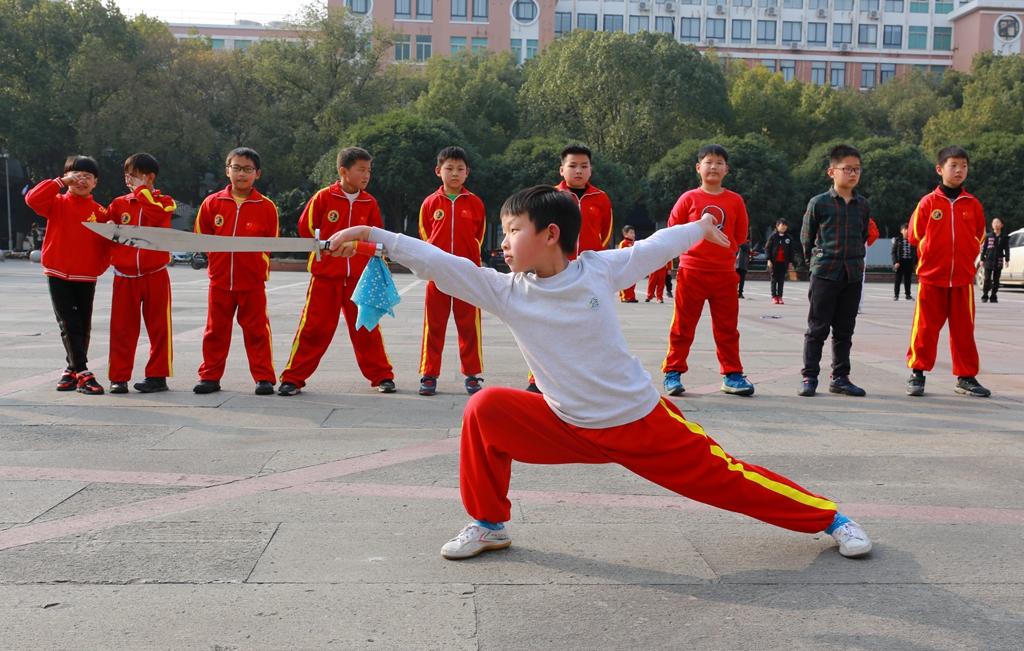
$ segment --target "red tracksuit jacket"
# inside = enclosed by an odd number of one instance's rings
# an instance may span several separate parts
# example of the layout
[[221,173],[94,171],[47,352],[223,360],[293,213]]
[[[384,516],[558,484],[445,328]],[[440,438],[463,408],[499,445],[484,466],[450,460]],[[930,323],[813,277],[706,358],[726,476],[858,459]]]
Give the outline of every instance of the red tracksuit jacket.
[[973,284],[976,271],[975,264],[985,233],[986,223],[982,207],[979,201],[965,190],[954,200],[950,200],[938,186],[934,191],[921,199],[911,218],[909,228],[909,239],[911,244],[917,247],[919,259],[917,273],[921,282],[946,287],[955,287]]
[[79,197],[69,192],[64,194],[60,192],[65,186],[59,178],[40,182],[26,194],[25,201],[38,215],[47,219],[48,223],[41,253],[41,259],[45,275],[77,282],[96,282],[109,266],[111,242],[81,226],[82,222],[109,222],[107,210],[90,197]]
[[578,203],[582,218],[580,231],[574,253],[569,255],[569,259],[574,260],[581,252],[590,250],[598,251],[607,249],[611,241],[613,221],[613,215],[611,202],[607,194],[592,185],[588,184],[582,199],[578,199],[563,179],[555,189],[569,193]]
[[[375,199],[365,191],[360,191],[354,202],[349,202],[339,181],[316,193],[307,204],[298,222],[298,232],[301,237],[314,237],[316,229],[320,229],[320,240],[326,239],[335,233],[352,226],[366,225],[384,228],[379,208]],[[347,277],[358,279],[369,261],[370,257],[361,255],[345,258],[323,255],[318,262],[314,254],[310,254],[308,269],[313,276],[338,283],[343,283]]]
[[729,237],[730,243],[728,249],[704,240],[699,241],[680,257],[680,268],[708,271],[730,271],[735,269],[736,255],[739,244],[747,240],[748,232],[748,217],[743,199],[736,193],[726,189],[720,194],[710,194],[699,188],[681,194],[670,214],[668,226],[698,221],[702,216],[704,210],[710,207],[720,207],[726,217],[721,229]]
[[[171,228],[171,218],[177,206],[171,197],[162,195],[158,189],[151,193],[145,186],[141,186],[132,193],[114,199],[108,210],[112,221],[124,225]],[[137,277],[157,271],[167,265],[170,260],[170,253],[131,247],[116,243],[110,260],[119,273],[129,277]]]
[[[275,204],[255,190],[239,205],[231,195],[231,186],[207,197],[204,201],[195,220],[194,232],[202,234],[212,234],[224,236],[279,237],[278,213]],[[211,287],[233,291],[242,291],[264,288],[269,275],[270,256],[268,252],[242,252],[236,253],[214,252],[209,254],[209,267],[208,272]]]
[[442,186],[433,194],[426,198],[421,206],[419,218],[419,232],[422,239],[449,253],[472,260],[480,267],[481,261],[480,251],[486,226],[486,216],[482,201],[463,186],[462,193],[453,200],[448,198]]

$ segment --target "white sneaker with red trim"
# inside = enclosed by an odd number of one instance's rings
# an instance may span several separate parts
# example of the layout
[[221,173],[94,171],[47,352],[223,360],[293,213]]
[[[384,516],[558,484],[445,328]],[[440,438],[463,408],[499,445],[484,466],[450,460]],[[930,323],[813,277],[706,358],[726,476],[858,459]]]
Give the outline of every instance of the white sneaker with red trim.
[[511,538],[506,529],[495,531],[473,522],[465,527],[460,534],[446,543],[441,550],[441,555],[445,558],[455,560],[474,556],[484,551],[505,548],[511,545]]

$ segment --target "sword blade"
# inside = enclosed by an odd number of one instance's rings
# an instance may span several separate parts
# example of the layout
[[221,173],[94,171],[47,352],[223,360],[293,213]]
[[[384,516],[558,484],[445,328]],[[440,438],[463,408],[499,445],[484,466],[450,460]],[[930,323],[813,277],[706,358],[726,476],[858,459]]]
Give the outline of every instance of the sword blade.
[[136,226],[128,226],[112,223],[102,223],[82,222],[85,227],[112,241],[130,247],[169,252],[298,252],[313,253],[327,248],[326,241],[309,238],[239,237],[231,237],[200,234],[167,228]]

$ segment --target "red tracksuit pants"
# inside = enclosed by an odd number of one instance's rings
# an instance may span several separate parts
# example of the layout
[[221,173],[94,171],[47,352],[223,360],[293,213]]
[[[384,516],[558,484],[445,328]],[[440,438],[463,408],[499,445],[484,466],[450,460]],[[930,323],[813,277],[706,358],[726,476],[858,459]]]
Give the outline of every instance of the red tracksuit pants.
[[110,328],[110,339],[108,376],[111,382],[127,382],[131,380],[142,321],[144,320],[150,345],[149,359],[145,369],[145,377],[169,377],[173,375],[172,364],[173,360],[171,306],[171,289],[168,272],[164,268],[140,277],[127,277],[118,275],[114,276]]
[[911,335],[911,340],[907,355],[909,368],[931,372],[935,363],[939,333],[948,319],[949,335],[953,372],[957,377],[975,377],[981,368],[974,333],[975,304],[973,284],[949,288],[919,281],[917,301]]
[[620,302],[632,301],[636,301],[635,292],[635,285],[628,288],[624,289],[620,291]]
[[317,368],[333,339],[343,311],[358,366],[363,376],[371,382],[371,386],[378,386],[382,380],[394,380],[393,368],[387,355],[379,325],[372,330],[355,327],[359,307],[350,300],[358,279],[339,284],[312,277],[309,284],[306,302],[293,343],[288,363],[280,378],[280,382],[290,382],[301,388]]
[[243,339],[248,357],[250,371],[254,380],[274,382],[276,378],[273,363],[272,336],[267,308],[266,292],[264,288],[238,291],[220,289],[210,286],[208,298],[208,317],[202,344],[203,362],[199,369],[199,380],[220,381],[224,372],[232,335],[233,321],[236,317],[243,334]]
[[647,291],[647,299],[649,300],[656,297],[658,301],[662,301],[666,280],[667,270],[664,268],[654,272],[649,275]]
[[603,429],[585,429],[565,423],[556,416],[541,395],[504,387],[489,387],[471,397],[464,413],[460,451],[460,485],[463,502],[471,518],[501,523],[511,519],[511,504],[507,496],[512,460],[537,464],[587,463],[592,464],[617,463],[648,480],[688,498],[720,508],[744,514],[771,524],[804,533],[818,533],[831,525],[837,505],[764,468],[733,459],[696,424],[686,421],[676,406],[664,399],[646,417],[625,425]]
[[476,375],[483,372],[482,357],[481,318],[479,308],[443,293],[437,289],[433,282],[428,282],[426,292],[420,374],[424,376],[436,377],[440,375],[445,337],[449,314],[453,314],[457,328],[461,373],[465,375]]
[[662,366],[663,372],[674,371],[685,373],[688,369],[687,360],[694,338],[696,326],[702,314],[705,302],[709,303],[713,335],[720,367],[720,373],[724,375],[743,370],[739,352],[739,333],[737,327],[739,306],[736,288],[739,277],[735,270],[709,271],[680,268],[677,273],[674,312],[669,335],[669,348]]

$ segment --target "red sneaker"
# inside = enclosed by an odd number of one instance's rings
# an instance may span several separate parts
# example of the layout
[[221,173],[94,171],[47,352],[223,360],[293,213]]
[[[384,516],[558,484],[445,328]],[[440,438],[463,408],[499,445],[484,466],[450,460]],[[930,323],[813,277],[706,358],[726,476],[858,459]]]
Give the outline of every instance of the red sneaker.
[[99,395],[104,393],[104,389],[97,381],[92,373],[88,371],[86,371],[78,375],[77,391],[84,394]]
[[56,391],[72,391],[77,388],[78,380],[77,374],[73,370],[69,369],[64,372],[64,373],[56,385]]

